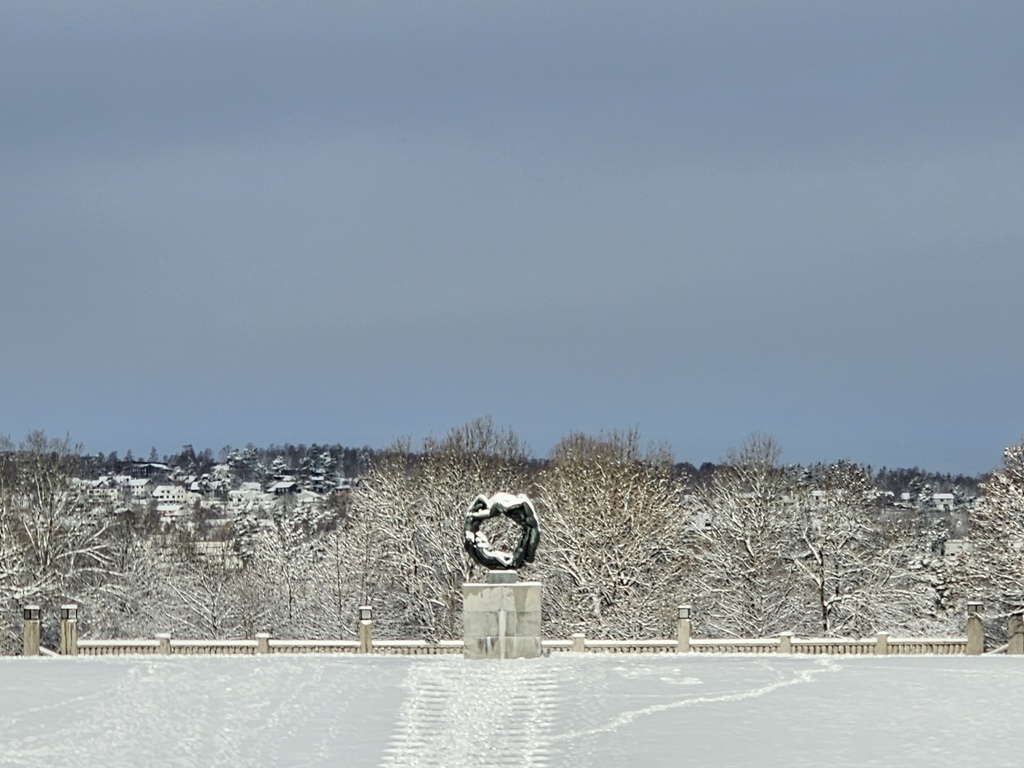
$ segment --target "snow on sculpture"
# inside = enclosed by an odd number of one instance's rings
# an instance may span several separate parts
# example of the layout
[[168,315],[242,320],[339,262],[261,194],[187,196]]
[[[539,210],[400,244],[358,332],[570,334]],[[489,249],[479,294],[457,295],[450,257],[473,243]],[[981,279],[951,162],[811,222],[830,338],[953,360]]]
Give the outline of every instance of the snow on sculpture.
[[[539,522],[533,503],[524,495],[515,495],[507,493],[496,493],[489,498],[480,494],[470,506],[466,517],[464,533],[464,544],[467,551],[478,564],[493,570],[517,569],[525,563],[533,563],[540,538]],[[503,514],[521,527],[523,532],[512,552],[493,549],[487,536],[480,528],[484,521]]]

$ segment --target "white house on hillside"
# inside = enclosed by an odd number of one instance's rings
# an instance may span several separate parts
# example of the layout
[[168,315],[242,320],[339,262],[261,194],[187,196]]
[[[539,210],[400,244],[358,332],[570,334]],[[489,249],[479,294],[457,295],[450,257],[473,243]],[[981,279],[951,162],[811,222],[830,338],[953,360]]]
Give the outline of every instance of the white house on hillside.
[[188,492],[183,486],[173,485],[158,485],[152,491],[152,497],[157,503],[176,504],[185,504],[188,500]]
[[260,484],[255,482],[247,482],[241,484],[240,488],[228,491],[228,512],[235,515],[261,507],[270,507],[274,498],[272,494],[263,492]]
[[153,486],[148,478],[131,479],[128,483],[128,487],[130,496],[133,500],[143,500],[148,498],[151,494]]

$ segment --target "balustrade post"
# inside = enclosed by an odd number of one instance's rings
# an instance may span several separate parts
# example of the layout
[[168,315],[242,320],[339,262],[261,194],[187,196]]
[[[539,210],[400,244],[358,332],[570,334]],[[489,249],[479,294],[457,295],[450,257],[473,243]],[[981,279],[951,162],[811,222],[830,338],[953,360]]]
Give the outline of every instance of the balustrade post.
[[60,655],[78,656],[78,606],[74,604],[63,604],[60,611]]
[[874,651],[875,655],[880,656],[888,655],[889,643],[889,633],[885,632],[876,632],[876,645]]
[[1019,655],[1024,654],[1024,611],[1015,611],[1010,616],[1008,622],[1008,631],[1007,654]]
[[155,636],[158,642],[158,648],[157,653],[160,655],[171,655],[171,633],[156,633]]
[[691,617],[693,608],[689,605],[679,605],[677,611],[677,642],[676,653],[686,653],[690,651],[690,645],[692,629]]
[[23,639],[23,656],[39,656],[41,623],[40,618],[40,606],[35,604],[25,605],[23,611],[24,630]]
[[585,633],[574,633],[571,637],[572,642],[571,651],[577,653],[583,653],[586,651],[585,642]]
[[271,634],[267,632],[259,632],[255,634],[256,640],[256,654],[270,654],[270,645],[269,643]]
[[966,655],[981,655],[984,650],[984,629],[982,617],[984,606],[982,602],[978,601],[969,601],[967,604],[968,613],[967,626],[967,636]]
[[777,652],[781,654],[791,654],[793,650],[792,642],[794,633],[790,631],[780,633],[779,638],[779,644]]
[[358,631],[359,639],[359,653],[364,654],[373,654],[373,630],[372,607],[365,605],[359,607],[359,627]]

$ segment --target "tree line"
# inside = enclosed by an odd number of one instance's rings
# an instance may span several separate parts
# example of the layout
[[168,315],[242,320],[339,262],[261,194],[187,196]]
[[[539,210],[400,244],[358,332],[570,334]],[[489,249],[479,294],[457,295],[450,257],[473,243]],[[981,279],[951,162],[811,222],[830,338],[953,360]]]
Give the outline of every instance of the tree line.
[[[912,634],[960,632],[965,599],[982,596],[1001,612],[1024,606],[1024,447],[1008,448],[1002,468],[980,483],[970,519],[970,551],[944,555],[940,543],[950,535],[945,518],[891,507],[869,468],[846,462],[802,468],[784,465],[774,439],[757,435],[712,468],[681,465],[666,446],[644,444],[635,431],[566,435],[543,461],[535,458],[515,433],[480,418],[414,448],[409,440],[360,456],[359,478],[346,505],[278,504],[261,516],[248,515],[231,521],[229,544],[212,554],[199,526],[163,527],[142,509],[96,507],[76,479],[84,456],[71,442],[34,433],[19,444],[0,444],[0,596],[4,604],[3,652],[15,652],[20,642],[20,606],[40,602],[53,616],[60,602],[79,602],[83,634],[95,636],[147,636],[166,630],[183,637],[239,637],[263,631],[290,637],[353,637],[357,606],[371,604],[382,636],[436,639],[461,636],[461,583],[484,578],[461,547],[464,510],[476,495],[500,490],[530,495],[539,511],[542,538],[537,560],[522,576],[545,582],[544,632],[560,638],[581,630],[593,637],[636,638],[672,635],[675,605],[694,604],[698,631],[713,636],[765,636],[788,630],[807,635],[863,635],[879,630]],[[486,532],[498,547],[517,534],[497,519]]]

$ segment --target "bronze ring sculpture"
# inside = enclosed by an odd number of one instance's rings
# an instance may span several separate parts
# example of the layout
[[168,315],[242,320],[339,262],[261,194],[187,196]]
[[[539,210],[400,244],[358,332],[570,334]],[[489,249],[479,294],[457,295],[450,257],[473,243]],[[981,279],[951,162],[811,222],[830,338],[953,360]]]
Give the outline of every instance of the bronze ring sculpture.
[[[491,570],[517,569],[525,563],[533,563],[540,538],[539,523],[536,512],[530,500],[524,495],[498,493],[488,498],[480,494],[474,501],[467,512],[464,533],[464,544],[467,551],[477,563]],[[493,549],[487,536],[480,528],[484,521],[499,515],[505,515],[522,528],[522,533],[512,553]]]

